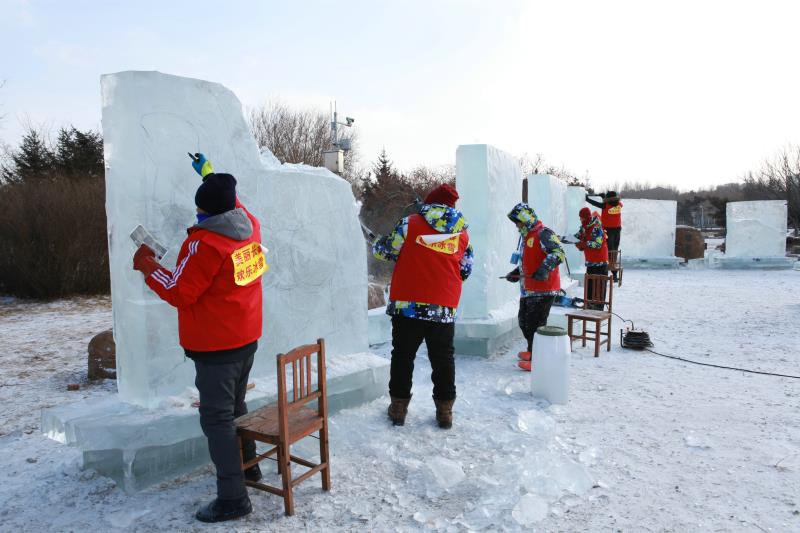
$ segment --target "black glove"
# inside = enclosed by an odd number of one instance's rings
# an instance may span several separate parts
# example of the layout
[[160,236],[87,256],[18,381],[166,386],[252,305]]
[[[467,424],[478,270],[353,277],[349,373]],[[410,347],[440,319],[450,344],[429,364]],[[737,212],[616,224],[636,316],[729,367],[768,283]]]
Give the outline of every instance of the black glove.
[[541,266],[532,276],[534,280],[540,281],[544,281],[548,279],[550,272],[545,266]]
[[505,279],[510,282],[518,282],[520,278],[520,270],[518,266],[517,268],[506,274]]

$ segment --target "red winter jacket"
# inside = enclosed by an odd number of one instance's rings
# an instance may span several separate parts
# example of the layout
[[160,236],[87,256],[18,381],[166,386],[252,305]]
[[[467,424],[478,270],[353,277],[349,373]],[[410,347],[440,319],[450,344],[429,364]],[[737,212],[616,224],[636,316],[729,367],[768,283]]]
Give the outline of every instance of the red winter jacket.
[[162,267],[146,278],[146,283],[162,299],[177,308],[180,345],[189,351],[206,352],[238,348],[258,340],[262,333],[262,296],[261,277],[267,268],[261,246],[260,223],[237,199],[236,209],[210,218],[188,229],[188,235],[179,252],[174,273]]

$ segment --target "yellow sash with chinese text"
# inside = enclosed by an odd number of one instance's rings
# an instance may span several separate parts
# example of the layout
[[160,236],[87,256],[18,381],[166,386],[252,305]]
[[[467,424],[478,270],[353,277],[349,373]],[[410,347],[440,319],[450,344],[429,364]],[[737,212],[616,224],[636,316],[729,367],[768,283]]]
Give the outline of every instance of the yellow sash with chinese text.
[[459,251],[460,233],[454,234],[419,235],[416,237],[416,243],[437,252],[447,254],[454,254]]
[[234,270],[234,280],[237,285],[242,286],[246,285],[254,281],[264,274],[269,268],[265,261],[264,255],[260,243],[252,242],[236,250],[231,254]]

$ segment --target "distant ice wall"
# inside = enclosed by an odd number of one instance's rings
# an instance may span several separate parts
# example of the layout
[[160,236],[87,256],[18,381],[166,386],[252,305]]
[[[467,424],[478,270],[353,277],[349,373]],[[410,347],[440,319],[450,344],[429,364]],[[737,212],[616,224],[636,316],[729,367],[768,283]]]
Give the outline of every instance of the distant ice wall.
[[674,257],[677,213],[677,202],[665,200],[633,199],[623,199],[622,219],[623,223],[621,235],[620,249],[624,258],[659,258]]
[[264,277],[264,332],[253,372],[254,377],[275,374],[275,353],[325,336],[330,356],[367,351],[367,279],[363,240],[357,217],[357,206],[347,183],[324,169],[290,165],[264,167],[236,96],[220,84],[152,72],[125,72],[102,76],[104,150],[106,165],[106,202],[119,393],[122,400],[152,407],[163,397],[177,394],[193,384],[194,367],[178,345],[176,310],[156,297],[144,283],[141,274],[130,269],[134,246],[128,235],[137,224],[142,224],[171,249],[162,263],[171,270],[187,228],[195,222],[194,192],[202,181],[191,167],[187,152],[205,152],[217,171],[230,173],[237,177],[239,198],[260,219],[269,270]]
[[783,200],[769,200],[767,201],[753,201],[729,202],[726,207],[726,221],[727,231],[725,247],[725,257],[784,257],[786,253],[787,211],[787,202]]
[[505,215],[521,200],[522,170],[516,158],[492,146],[480,144],[459,146],[456,153],[456,180],[460,198],[458,207],[464,214],[470,225],[469,229],[470,239],[475,251],[475,262],[472,276],[465,282],[460,307],[461,317],[468,319],[488,317],[490,312],[502,308],[519,297],[519,286],[498,278],[514,268],[509,259],[517,247],[519,235],[515,226]]

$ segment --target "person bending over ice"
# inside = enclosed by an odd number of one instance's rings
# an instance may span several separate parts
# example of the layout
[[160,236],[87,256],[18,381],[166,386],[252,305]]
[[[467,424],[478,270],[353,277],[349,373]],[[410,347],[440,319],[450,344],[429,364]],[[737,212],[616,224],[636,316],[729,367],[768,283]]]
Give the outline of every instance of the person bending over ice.
[[389,388],[391,400],[387,415],[396,427],[404,425],[411,396],[414,362],[419,345],[425,340],[432,369],[433,397],[436,408],[436,419],[440,428],[449,429],[452,425],[452,409],[456,396],[454,352],[454,325],[463,283],[472,271],[473,252],[467,231],[468,226],[461,212],[454,208],[459,195],[452,186],[445,184],[430,191],[418,213],[402,219],[389,235],[378,238],[373,245],[373,255],[378,259],[396,262],[392,277],[387,314],[392,317],[392,351]]
[[[258,464],[242,473],[234,419],[246,413],[245,395],[249,374],[262,330],[262,296],[261,277],[267,269],[262,251],[259,221],[236,199],[236,179],[230,174],[214,173],[211,164],[201,153],[193,166],[204,180],[196,192],[197,224],[189,228],[177,258],[175,271],[171,272],[159,264],[150,248],[143,244],[134,255],[133,268],[144,273],[146,284],[162,299],[177,308],[180,344],[186,355],[195,362],[196,384],[200,397],[199,415],[202,429],[208,440],[209,452],[217,473],[217,498],[196,513],[196,519],[205,522],[219,522],[247,515],[253,510],[245,486],[245,478],[256,482],[262,477]],[[255,443],[244,440],[242,454],[245,461],[255,458]]]
[[531,371],[533,337],[538,327],[545,325],[552,305],[560,290],[559,264],[566,259],[558,236],[549,228],[543,225],[531,207],[525,203],[518,203],[507,215],[510,220],[516,224],[521,236],[517,257],[518,267],[506,275],[506,280],[520,283],[520,302],[518,316],[519,326],[527,342],[527,351],[520,352],[518,365],[522,370]]

